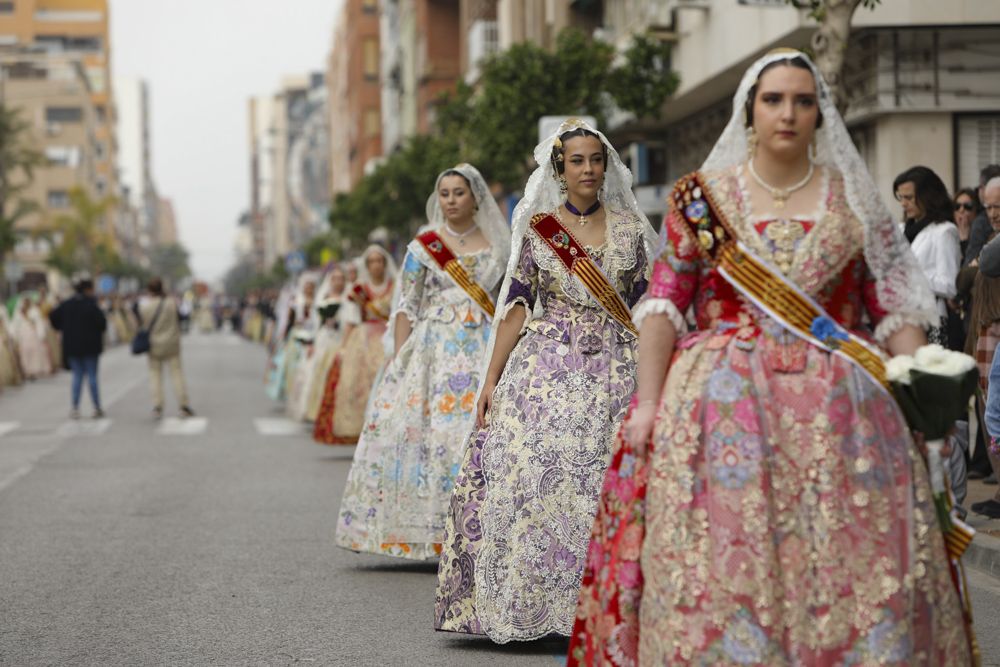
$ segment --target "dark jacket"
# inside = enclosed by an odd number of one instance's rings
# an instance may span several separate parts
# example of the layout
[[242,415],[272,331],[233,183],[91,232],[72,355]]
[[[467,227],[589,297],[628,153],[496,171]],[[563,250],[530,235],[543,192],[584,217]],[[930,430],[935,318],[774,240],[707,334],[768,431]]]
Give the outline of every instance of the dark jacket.
[[973,220],[970,226],[970,235],[961,266],[967,266],[971,261],[980,257],[980,253],[993,233],[993,229],[990,223],[985,210],[979,213]]
[[106,317],[93,297],[76,295],[58,305],[49,315],[50,322],[54,328],[62,333],[62,347],[64,358],[98,355],[103,352],[103,335],[106,328]]

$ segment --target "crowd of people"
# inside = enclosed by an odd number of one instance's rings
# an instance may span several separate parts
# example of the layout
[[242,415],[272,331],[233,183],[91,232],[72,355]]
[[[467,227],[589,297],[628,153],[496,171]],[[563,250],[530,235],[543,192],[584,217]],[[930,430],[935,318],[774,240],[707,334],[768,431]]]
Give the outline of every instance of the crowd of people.
[[[986,167],[979,187],[962,189],[952,199],[938,176],[923,166],[905,171],[894,183],[904,222],[888,210],[851,140],[821,75],[805,54],[779,49],[750,66],[737,92],[730,122],[700,169],[675,183],[659,239],[632,195],[632,175],[603,134],[575,118],[535,148],[536,164],[508,226],[479,171],[466,163],[441,173],[427,203],[427,223],[407,246],[398,272],[388,251],[373,245],[357,260],[302,274],[280,294],[254,298],[241,313],[244,334],[273,343],[266,389],[294,418],[311,421],[317,443],[356,446],[335,529],[334,543],[351,551],[439,562],[433,625],[437,630],[486,636],[497,643],[569,636],[569,664],[834,664],[969,665],[978,659],[959,559],[949,557],[932,498],[923,437],[911,431],[886,385],[885,360],[935,343],[977,355],[985,396],[949,439],[948,470],[957,503],[950,519],[961,522],[965,476],[990,474],[1000,461],[1000,395],[987,386],[1000,329],[1000,166]],[[1000,496],[971,510],[1000,517]]]

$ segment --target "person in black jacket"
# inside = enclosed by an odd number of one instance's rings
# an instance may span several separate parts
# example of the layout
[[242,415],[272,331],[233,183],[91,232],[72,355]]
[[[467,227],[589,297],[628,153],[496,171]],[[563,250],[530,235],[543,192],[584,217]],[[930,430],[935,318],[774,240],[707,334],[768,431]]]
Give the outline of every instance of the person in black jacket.
[[106,327],[106,319],[94,296],[94,285],[90,279],[82,279],[76,286],[74,296],[64,301],[50,313],[50,322],[55,329],[61,332],[63,357],[67,366],[72,372],[72,383],[71,387],[72,405],[71,418],[79,418],[79,406],[84,375],[87,377],[91,398],[94,408],[94,418],[104,417],[99,395],[98,374],[98,359],[103,350],[103,337]]

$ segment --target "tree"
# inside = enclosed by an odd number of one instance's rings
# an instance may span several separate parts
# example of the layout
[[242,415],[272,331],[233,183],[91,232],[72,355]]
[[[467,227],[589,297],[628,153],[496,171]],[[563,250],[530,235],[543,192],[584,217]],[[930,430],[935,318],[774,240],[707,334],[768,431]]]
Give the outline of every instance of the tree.
[[571,28],[560,32],[553,53],[529,43],[518,44],[482,63],[480,84],[476,90],[463,83],[437,101],[433,133],[412,138],[350,192],[336,196],[330,211],[330,224],[348,240],[361,241],[377,226],[406,237],[424,220],[424,205],[438,173],[462,160],[475,164],[486,178],[510,191],[519,190],[532,167],[531,150],[537,142],[537,120],[544,115],[593,114],[602,124],[612,103],[638,117],[658,116],[664,102],[677,89],[677,76],[668,67],[669,47],[643,35],[637,36],[616,67],[614,47],[588,38],[583,32]]
[[57,217],[47,232],[54,247],[46,263],[68,276],[81,272],[98,275],[119,261],[112,236],[108,231],[107,216],[116,204],[116,198],[108,196],[95,201],[81,187],[73,187],[69,193],[71,212]]
[[820,24],[811,39],[811,48],[815,62],[824,79],[830,88],[833,100],[842,114],[847,108],[846,92],[843,88],[842,71],[851,28],[851,20],[859,5],[871,10],[880,4],[881,0],[785,0],[798,9],[808,9],[811,17]]
[[150,253],[150,268],[152,272],[165,280],[170,284],[175,285],[183,279],[191,275],[189,263],[189,254],[185,247],[177,242],[173,244],[156,246]]
[[21,118],[19,111],[0,105],[0,280],[3,280],[3,268],[6,258],[15,248],[17,244],[26,233],[19,225],[20,221],[38,210],[37,204],[23,197],[23,193],[30,185],[33,179],[34,169],[42,164],[43,156],[33,146],[30,135],[30,124]]

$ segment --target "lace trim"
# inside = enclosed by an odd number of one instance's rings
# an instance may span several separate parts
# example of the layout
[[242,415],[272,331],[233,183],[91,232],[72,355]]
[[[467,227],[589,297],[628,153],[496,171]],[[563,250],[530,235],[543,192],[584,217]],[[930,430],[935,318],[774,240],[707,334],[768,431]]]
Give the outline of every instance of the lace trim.
[[527,329],[528,325],[532,319],[533,312],[525,298],[518,295],[508,303],[501,307],[498,317],[494,321],[498,323],[504,321],[514,307],[518,305],[522,306],[526,314],[525,318],[519,333],[523,335]]
[[[636,267],[639,261],[638,248],[643,239],[641,222],[636,217],[608,209],[609,221],[605,242],[597,249],[587,247],[588,252],[595,258],[600,257],[602,270],[617,290],[621,289],[621,276]],[[534,232],[529,231],[534,259],[538,268],[556,276],[562,293],[572,302],[591,307],[598,306],[589,292],[578,279],[574,278],[555,254]]]
[[681,335],[687,331],[687,325],[684,316],[670,299],[664,298],[650,298],[641,301],[633,310],[632,316],[633,322],[637,328],[641,328],[642,323],[647,316],[658,314],[666,314],[674,327],[678,336]]
[[925,330],[938,325],[938,318],[927,313],[914,312],[916,313],[896,313],[884,317],[876,327],[873,334],[877,342],[881,345],[885,346],[889,338],[903,327],[907,325],[915,326]]

